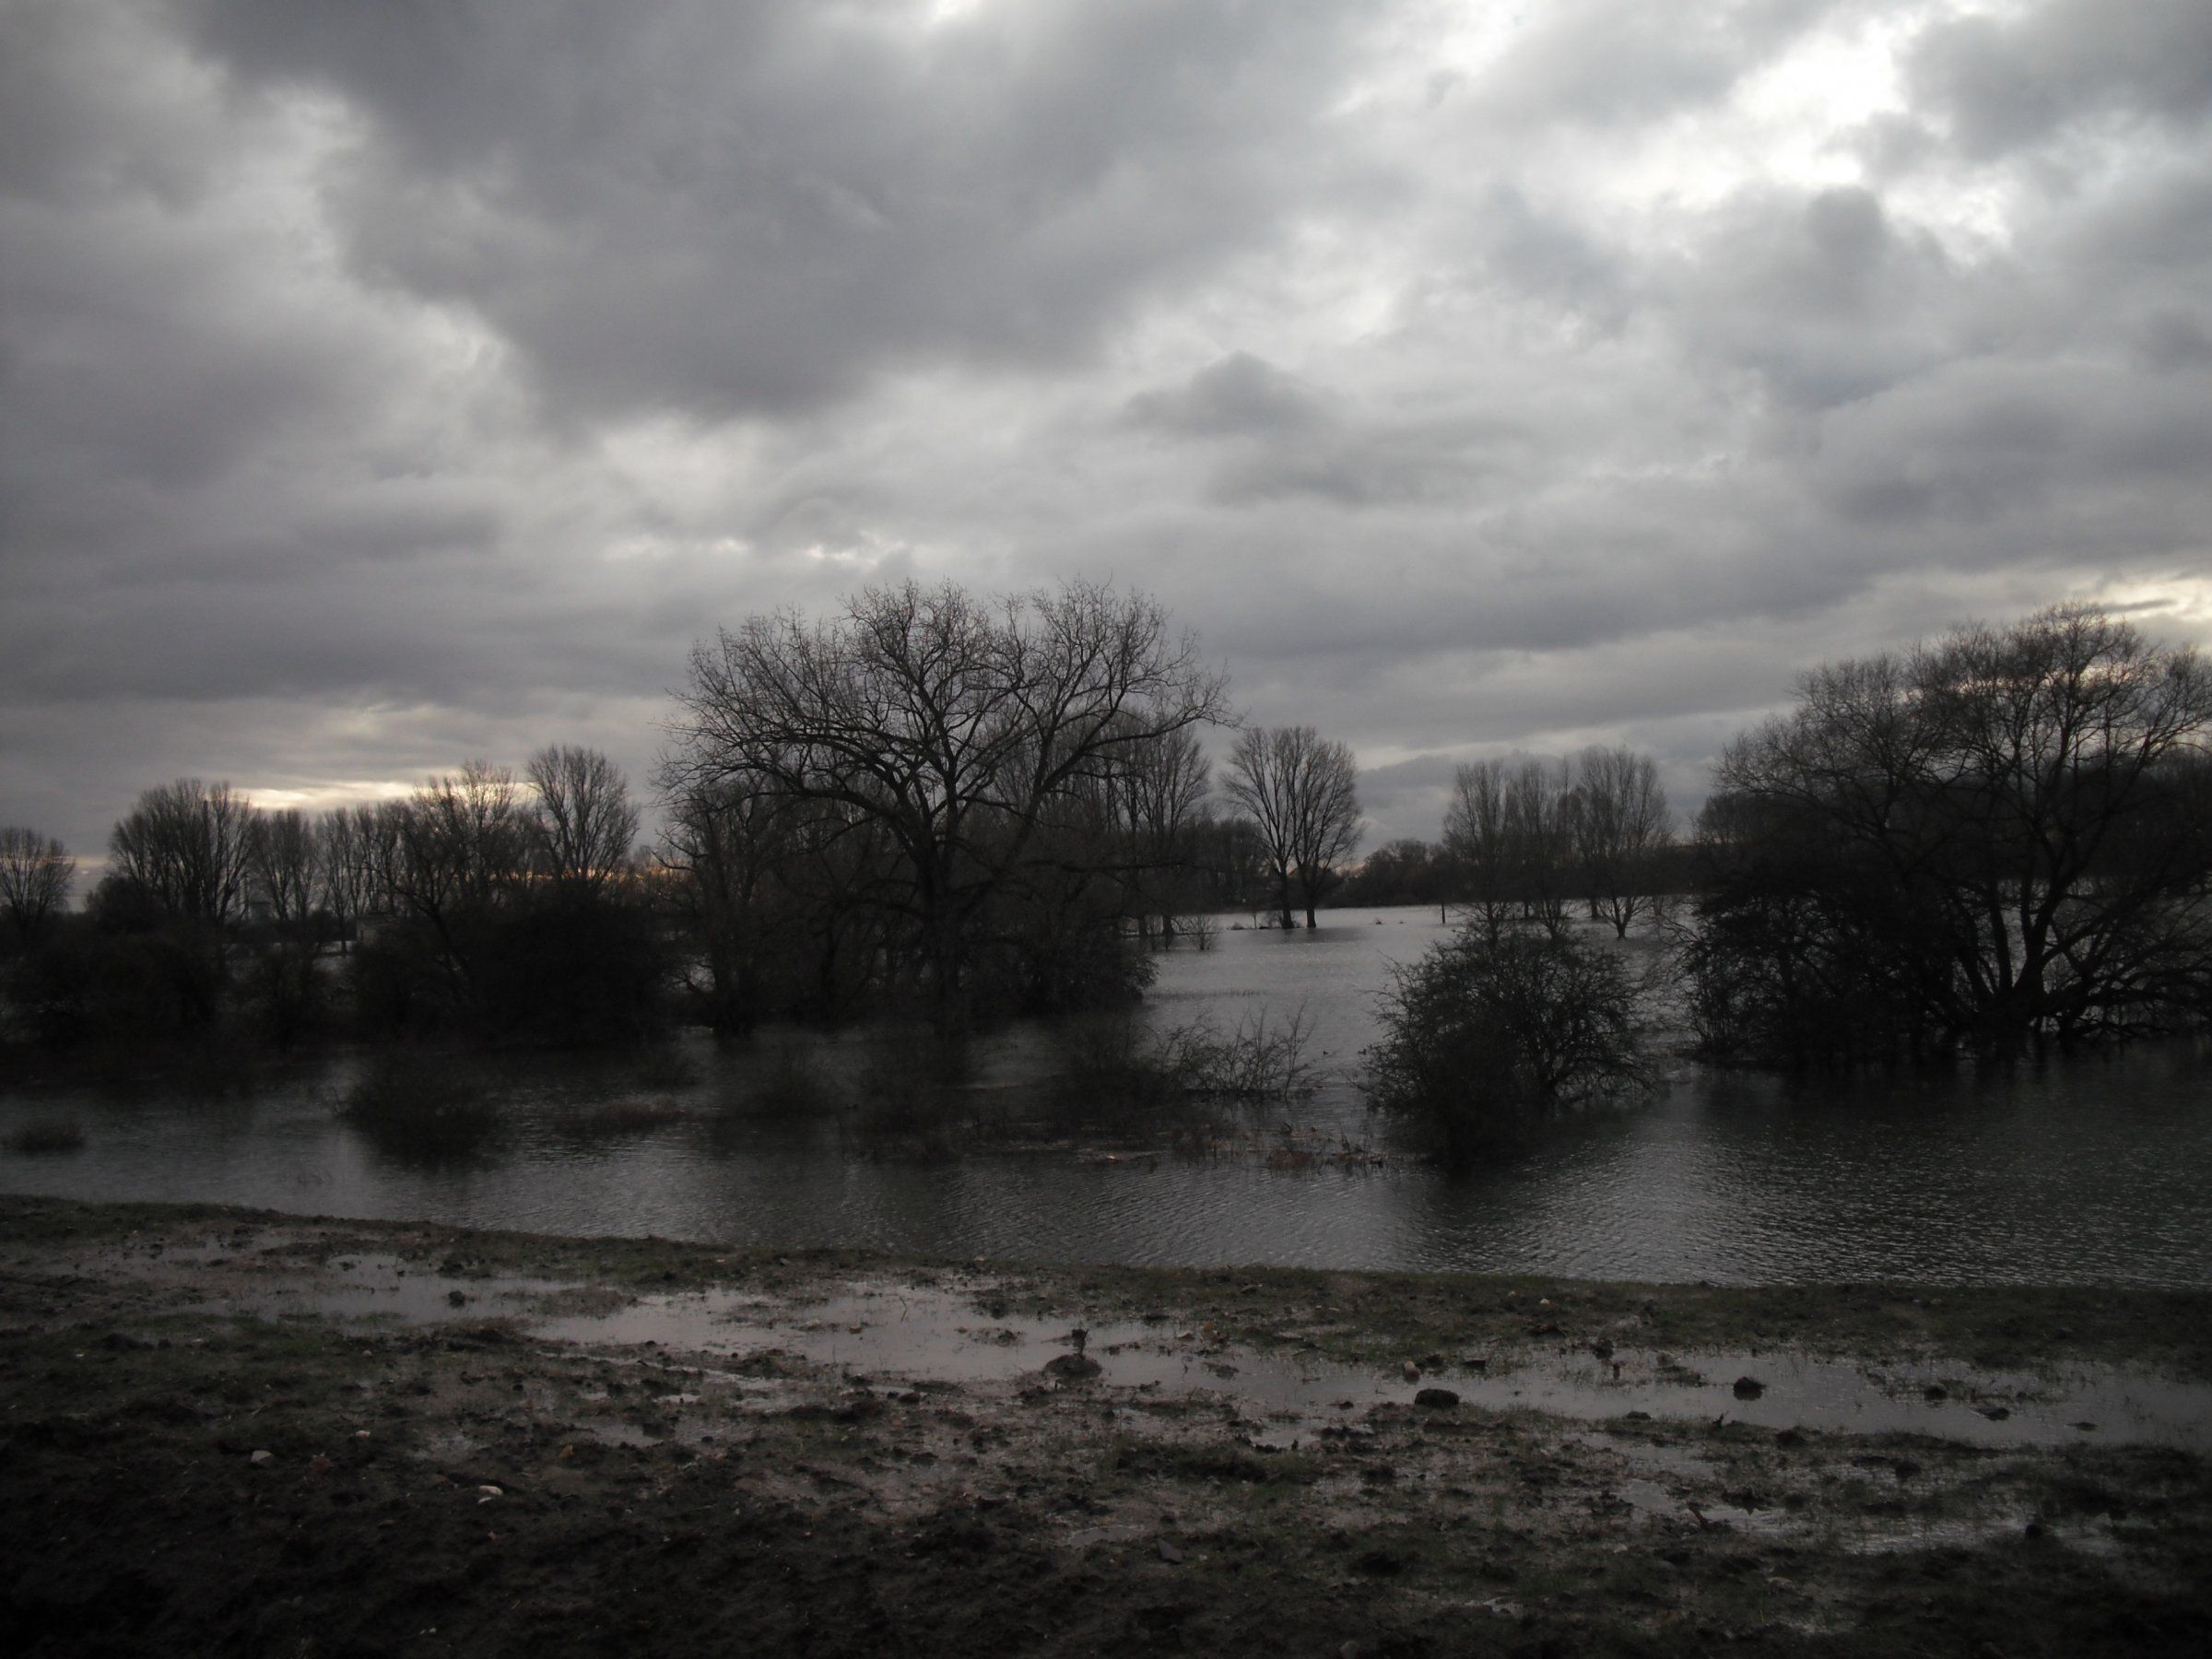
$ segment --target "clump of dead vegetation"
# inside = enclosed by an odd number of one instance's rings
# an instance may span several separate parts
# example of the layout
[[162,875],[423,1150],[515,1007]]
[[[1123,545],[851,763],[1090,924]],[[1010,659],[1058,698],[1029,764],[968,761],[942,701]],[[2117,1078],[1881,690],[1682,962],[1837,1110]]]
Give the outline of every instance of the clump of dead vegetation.
[[1122,1013],[1074,1023],[1065,1037],[1065,1063],[1061,1079],[1063,1096],[1142,1106],[1193,1100],[1226,1104],[1276,1104],[1306,1098],[1319,1081],[1308,1053],[1312,1021],[1302,1005],[1286,1017],[1273,1017],[1265,1008],[1241,1019],[1231,1031],[1205,1018],[1157,1032],[1146,1030],[1135,1014]]

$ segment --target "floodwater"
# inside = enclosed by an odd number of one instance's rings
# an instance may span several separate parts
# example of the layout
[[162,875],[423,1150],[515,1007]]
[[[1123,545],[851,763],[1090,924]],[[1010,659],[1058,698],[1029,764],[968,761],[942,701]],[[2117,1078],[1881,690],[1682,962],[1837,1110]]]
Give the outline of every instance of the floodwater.
[[[1316,935],[1220,927],[1211,949],[1167,953],[1140,1018],[1155,1031],[1203,1020],[1223,1032],[1265,1017],[1275,1030],[1302,1010],[1319,1087],[1307,1100],[1231,1122],[1102,1124],[1072,1109],[1053,1137],[1008,1137],[987,1125],[1036,1113],[1055,1076],[1081,1065],[1065,1031],[1026,1027],[988,1039],[949,1115],[916,1135],[881,1133],[908,1098],[912,1052],[882,1035],[775,1033],[733,1048],[686,1041],[680,1066],[556,1055],[456,1064],[496,1103],[497,1133],[441,1156],[377,1141],[336,1113],[364,1061],[347,1056],[263,1078],[250,1094],[194,1099],[164,1081],[19,1090],[0,1100],[0,1133],[62,1119],[83,1130],[82,1148],[40,1155],[0,1150],[0,1190],[94,1198],[218,1201],[289,1211],[581,1233],[655,1234],[743,1243],[840,1244],[959,1258],[1511,1271],[1729,1283],[1853,1280],[2212,1287],[2212,1050],[2200,1042],[1908,1077],[1796,1081],[1671,1064],[1667,1088],[1648,1105],[1595,1117],[1471,1177],[1450,1178],[1399,1154],[1363,1104],[1357,1077],[1390,971],[1445,936],[1433,911],[1331,912]],[[1657,947],[1636,941],[1637,960],[1657,964]]]

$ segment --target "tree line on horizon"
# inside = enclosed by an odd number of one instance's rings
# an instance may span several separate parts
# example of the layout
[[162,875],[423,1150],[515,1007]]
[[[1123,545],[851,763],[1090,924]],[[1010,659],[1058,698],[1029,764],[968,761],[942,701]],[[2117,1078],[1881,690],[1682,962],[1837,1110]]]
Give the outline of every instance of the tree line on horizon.
[[1324,903],[1434,902],[1489,934],[1601,920],[1622,938],[1671,894],[1692,900],[1677,932],[1700,1041],[1710,1054],[1762,1064],[1857,1060],[2053,1037],[2135,1034],[2203,1018],[2212,977],[2206,750],[2212,696],[2194,653],[2153,648],[2128,623],[2080,606],[1806,676],[1796,710],[1737,738],[1716,766],[1716,789],[1688,837],[1676,836],[1653,759],[1623,747],[1460,766],[1439,841],[1394,841],[1355,864],[1359,824],[1351,751],[1304,725],[1240,730],[1217,788],[1198,732],[1231,721],[1225,681],[1150,598],[1085,584],[994,598],[911,583],[863,591],[832,616],[759,615],[698,646],[655,782],[666,819],[657,844],[641,848],[628,779],[595,750],[551,747],[514,774],[477,761],[394,801],[310,815],[257,809],[230,786],[185,780],[146,792],[112,833],[106,871],[80,912],[68,908],[73,860],[49,837],[0,829],[4,1030],[44,1043],[182,1041],[231,1024],[281,1043],[329,1030],[575,1041],[634,1037],[674,1017],[739,1031],[766,1018],[909,1009],[950,1030],[998,1015],[1093,1007],[1135,996],[1150,977],[1149,945],[1208,941],[1207,913],[1242,909],[1290,929]]

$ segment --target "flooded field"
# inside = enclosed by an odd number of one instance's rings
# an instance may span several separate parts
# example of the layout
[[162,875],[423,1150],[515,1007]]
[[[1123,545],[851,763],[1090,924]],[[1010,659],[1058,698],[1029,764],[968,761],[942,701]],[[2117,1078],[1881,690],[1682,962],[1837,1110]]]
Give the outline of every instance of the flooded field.
[[1115,1119],[1056,1091],[1081,1057],[1069,1030],[1030,1025],[981,1041],[968,1086],[912,1123],[911,1055],[897,1034],[774,1032],[730,1048],[694,1039],[649,1059],[528,1055],[453,1065],[488,1104],[487,1131],[458,1147],[417,1147],[348,1124],[338,1112],[363,1064],[356,1057],[260,1077],[252,1089],[207,1099],[157,1077],[100,1088],[21,1089],[0,1100],[0,1132],[66,1122],[83,1143],[42,1153],[0,1151],[0,1190],[94,1198],[216,1201],[338,1216],[429,1218],[456,1224],[1060,1261],[1560,1272],[1582,1277],[1735,1283],[1870,1280],[2181,1286],[2212,1285],[2212,1124],[2203,1044],[2166,1044],[2132,1053],[1876,1079],[1793,1081],[1667,1063],[1668,1087],[1650,1105],[1572,1126],[1553,1142],[1465,1178],[1448,1178],[1401,1155],[1364,1107],[1357,1078],[1390,969],[1444,935],[1433,911],[1335,912],[1312,936],[1222,927],[1213,949],[1166,954],[1139,1018],[1150,1030],[1303,1018],[1316,1089],[1291,1107],[1188,1121]]

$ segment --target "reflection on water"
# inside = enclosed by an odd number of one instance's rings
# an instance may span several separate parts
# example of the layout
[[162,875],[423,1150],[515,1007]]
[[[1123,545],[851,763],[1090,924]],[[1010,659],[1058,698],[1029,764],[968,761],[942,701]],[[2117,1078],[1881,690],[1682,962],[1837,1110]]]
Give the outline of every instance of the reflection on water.
[[[923,1157],[860,1155],[852,1125],[897,1094],[911,1046],[862,1034],[768,1036],[737,1049],[687,1043],[688,1064],[559,1056],[477,1063],[503,1124],[491,1154],[450,1160],[401,1158],[336,1111],[360,1079],[350,1058],[270,1078],[252,1097],[190,1100],[163,1087],[40,1091],[0,1100],[0,1130],[65,1115],[84,1126],[85,1148],[45,1159],[0,1153],[0,1190],[93,1197],[215,1200],[289,1210],[582,1233],[632,1233],[1031,1259],[1551,1271],[1583,1276],[1747,1282],[1864,1279],[2212,1286],[2212,1133],[2204,1045],[2181,1042],[2120,1055],[1880,1079],[1794,1081],[1679,1067],[1666,1095],[1646,1109],[1587,1123],[1512,1162],[1459,1181],[1397,1160],[1282,1170],[1241,1158],[1089,1159],[974,1133],[1046,1095],[1067,1046],[1050,1030],[1026,1028],[983,1041],[970,1082],[924,1126]],[[1169,955],[1142,1017],[1156,1029],[1305,1008],[1323,1085],[1288,1114],[1291,1129],[1379,1144],[1354,1081],[1388,970],[1442,936],[1433,911],[1338,912],[1316,936],[1222,929],[1214,950]]]

